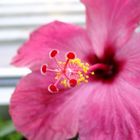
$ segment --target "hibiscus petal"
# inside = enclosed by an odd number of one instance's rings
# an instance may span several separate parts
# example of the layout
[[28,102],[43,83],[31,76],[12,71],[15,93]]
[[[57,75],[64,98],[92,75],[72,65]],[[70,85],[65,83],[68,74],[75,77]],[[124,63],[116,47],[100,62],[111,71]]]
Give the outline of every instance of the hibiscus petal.
[[28,66],[35,69],[38,66],[40,66],[40,64],[47,62],[51,64],[52,63],[49,58],[49,54],[50,50],[54,49],[58,49],[60,51],[60,55],[59,55],[61,59],[64,59],[64,56],[66,52],[71,51],[75,52],[79,58],[83,58],[86,54],[92,51],[90,46],[91,46],[88,38],[86,34],[85,30],[77,26],[61,22],[57,21],[50,23],[41,27],[32,33],[29,40],[18,50],[18,53],[14,58],[12,62],[12,64],[16,65],[17,66]]
[[112,45],[112,43],[115,43],[113,47],[120,47],[130,38],[131,34],[135,28],[137,26],[140,19],[140,4],[139,0],[82,0],[86,7],[87,17],[87,28],[89,35],[91,38],[95,51],[97,55],[102,55],[103,52],[105,47],[108,47],[108,45]]
[[125,60],[126,63],[125,64],[123,70],[121,74],[121,77],[125,79],[125,80],[133,85],[133,86],[140,87],[140,33],[134,33],[132,37],[127,44],[123,46],[124,47],[119,50],[118,51],[116,55],[116,58],[121,60]]
[[80,127],[80,140],[133,140],[139,140],[140,136],[140,90],[127,83],[126,81],[122,80],[119,79],[114,85],[101,85],[103,86],[97,89],[96,89],[93,95],[89,96],[88,101],[88,103],[86,104],[84,109],[79,123]]
[[88,86],[88,89],[86,88],[87,86],[85,85],[78,87],[73,88],[66,91],[62,91],[61,93],[54,94],[48,93],[47,87],[51,78],[51,76],[43,77],[39,74],[37,73],[33,73],[25,77],[21,80],[14,93],[11,100],[10,113],[14,122],[15,125],[18,131],[22,132],[29,140],[65,140],[73,137],[77,134],[78,130],[79,120],[80,110],[82,105],[85,104],[85,101],[88,95],[88,93],[91,93],[92,87]]

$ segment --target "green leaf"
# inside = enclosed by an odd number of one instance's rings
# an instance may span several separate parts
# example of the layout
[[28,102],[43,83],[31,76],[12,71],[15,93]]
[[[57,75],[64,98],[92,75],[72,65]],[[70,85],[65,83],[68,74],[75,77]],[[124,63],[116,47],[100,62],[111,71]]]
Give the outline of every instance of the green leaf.
[[4,125],[3,123],[1,128],[0,126],[0,137],[3,137],[15,131],[15,128],[12,122],[13,121],[7,121]]
[[22,140],[22,138],[23,138],[21,134],[17,132],[16,131],[13,124],[11,120],[7,120],[3,119],[0,118],[0,140]]

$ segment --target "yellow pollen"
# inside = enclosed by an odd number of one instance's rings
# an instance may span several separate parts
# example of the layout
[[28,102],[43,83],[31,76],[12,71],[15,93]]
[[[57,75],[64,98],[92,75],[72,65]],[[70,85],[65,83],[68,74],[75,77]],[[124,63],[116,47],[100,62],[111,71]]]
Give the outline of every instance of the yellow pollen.
[[[82,61],[78,58],[76,58],[71,60],[70,59],[68,66],[68,67],[72,72],[71,71],[70,76],[69,78],[73,78],[73,77],[77,80],[77,84],[79,85],[83,82],[87,83],[89,81],[87,80],[89,77],[87,73],[89,69],[89,64],[87,63],[80,62]],[[69,87],[68,80],[68,79],[67,80],[64,76],[62,80],[61,79],[61,84],[65,87]],[[59,62],[59,64],[61,64],[62,68],[65,64],[65,62]],[[56,78],[57,76],[57,79],[60,77],[61,73],[57,73]]]
[[89,77],[87,74],[86,76],[87,80]]
[[61,81],[61,83],[64,87],[68,87],[67,82],[67,80],[65,79]]

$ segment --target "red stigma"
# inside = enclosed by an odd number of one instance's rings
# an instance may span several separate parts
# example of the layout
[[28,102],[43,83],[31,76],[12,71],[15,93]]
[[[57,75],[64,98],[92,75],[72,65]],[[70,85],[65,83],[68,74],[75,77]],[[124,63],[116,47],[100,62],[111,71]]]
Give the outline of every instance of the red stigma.
[[70,59],[74,59],[75,58],[75,54],[73,52],[69,52],[67,55],[67,58]]
[[48,88],[49,92],[54,93],[58,92],[58,88],[53,84],[49,85]]
[[44,74],[46,74],[47,70],[47,65],[45,64],[43,65],[42,65],[41,69],[41,73]]
[[56,56],[58,54],[58,50],[52,50],[50,53],[50,57],[52,58]]
[[69,80],[69,83],[71,87],[75,87],[77,84],[77,80],[76,79],[73,79]]

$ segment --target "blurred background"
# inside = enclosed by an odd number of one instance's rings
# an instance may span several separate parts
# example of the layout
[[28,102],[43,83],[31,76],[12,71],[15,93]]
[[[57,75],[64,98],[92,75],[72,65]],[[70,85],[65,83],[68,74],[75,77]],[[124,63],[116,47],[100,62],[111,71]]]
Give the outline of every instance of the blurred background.
[[17,50],[21,45],[28,37],[31,31],[32,31],[39,26],[43,24],[45,24],[54,20],[59,20],[75,24],[82,26],[84,26],[85,22],[84,7],[80,2],[80,0],[0,0],[0,140],[20,140],[24,138],[20,135],[20,134],[16,132],[9,115],[8,112],[8,108],[11,95],[12,94],[17,83],[21,76],[23,76],[30,72],[29,71],[29,70],[25,68],[16,68],[10,65],[11,58],[15,55]]

